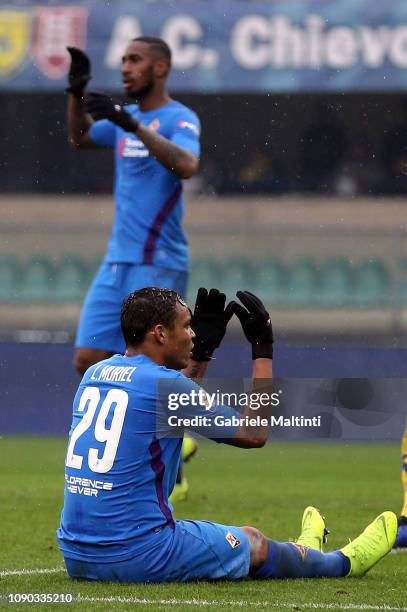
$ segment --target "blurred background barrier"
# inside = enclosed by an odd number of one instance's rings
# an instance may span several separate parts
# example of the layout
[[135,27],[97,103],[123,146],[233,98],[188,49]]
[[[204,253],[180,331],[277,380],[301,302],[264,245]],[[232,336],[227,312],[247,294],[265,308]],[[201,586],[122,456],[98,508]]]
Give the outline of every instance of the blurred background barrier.
[[[378,198],[374,200],[341,198],[301,197],[214,198],[189,194],[187,201],[186,229],[190,240],[192,257],[188,298],[192,304],[198,287],[221,287],[231,299],[239,288],[248,289],[260,295],[272,309],[275,325],[280,334],[317,334],[352,335],[355,341],[366,334],[385,335],[399,334],[400,342],[407,331],[407,232],[404,228],[404,202],[400,199]],[[64,331],[69,338],[73,335],[84,296],[101,261],[109,233],[113,206],[109,197],[48,196],[40,198],[9,195],[0,199],[2,214],[0,225],[0,334],[5,338],[24,328]]]

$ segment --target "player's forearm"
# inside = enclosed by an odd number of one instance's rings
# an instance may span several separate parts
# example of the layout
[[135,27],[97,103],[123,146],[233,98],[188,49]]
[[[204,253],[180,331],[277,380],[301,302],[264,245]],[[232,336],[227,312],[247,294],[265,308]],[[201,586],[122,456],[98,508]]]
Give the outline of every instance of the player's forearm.
[[164,137],[151,128],[142,124],[141,123],[136,131],[136,134],[154,156],[160,163],[179,177],[185,179],[189,178],[197,172],[199,163],[195,155]]
[[201,382],[206,372],[208,366],[208,362],[201,362],[190,359],[190,360],[186,368],[182,372],[184,375],[193,380],[197,383]]
[[[271,425],[272,395],[273,391],[272,386],[272,359],[264,358],[260,358],[253,361],[252,380],[252,388],[248,405],[241,416],[243,424],[237,432],[234,438],[234,445],[246,448],[253,448],[262,447],[267,441],[269,434]],[[249,419],[255,419],[253,425]],[[246,425],[246,416],[248,420]]]
[[84,143],[84,140],[91,125],[92,121],[86,113],[83,98],[69,94],[68,97],[67,123],[68,127],[68,134],[69,142],[75,146],[81,147]]
[[258,358],[253,360],[252,374],[253,384],[255,384],[256,379],[263,379],[261,380],[267,379],[271,381],[272,377],[272,359],[268,358]]

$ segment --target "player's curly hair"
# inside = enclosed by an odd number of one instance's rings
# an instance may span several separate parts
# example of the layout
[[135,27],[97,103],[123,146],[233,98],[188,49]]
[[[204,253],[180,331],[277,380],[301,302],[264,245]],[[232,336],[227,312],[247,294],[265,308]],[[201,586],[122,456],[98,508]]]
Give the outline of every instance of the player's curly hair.
[[152,287],[148,287],[134,291],[128,295],[123,302],[121,310],[121,328],[127,346],[135,347],[143,341],[147,332],[153,328],[156,324],[161,324],[171,329],[177,314],[176,307],[177,303],[185,304],[181,297],[174,290]]

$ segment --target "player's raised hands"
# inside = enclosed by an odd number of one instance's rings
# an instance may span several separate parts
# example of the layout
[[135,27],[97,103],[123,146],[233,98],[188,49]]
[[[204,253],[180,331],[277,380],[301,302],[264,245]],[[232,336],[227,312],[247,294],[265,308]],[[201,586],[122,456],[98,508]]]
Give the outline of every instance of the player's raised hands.
[[234,313],[229,303],[225,308],[226,300],[226,295],[218,290],[214,288],[209,291],[203,287],[198,290],[191,326],[196,335],[194,342],[194,347],[192,353],[192,357],[197,361],[209,361],[214,351],[220,344],[225,334],[228,322]]
[[85,106],[87,111],[95,120],[108,119],[126,131],[133,132],[137,129],[139,124],[138,120],[134,118],[109,96],[101,93],[91,92],[87,96]]
[[68,86],[65,91],[73,94],[77,96],[82,96],[85,88],[91,77],[91,64],[88,55],[77,47],[66,47],[71,57],[71,63],[68,78]]
[[229,306],[239,319],[244,333],[247,339],[252,344],[252,359],[263,358],[272,358],[273,354],[273,334],[270,316],[263,303],[257,296],[248,291],[238,291],[236,294],[243,306],[233,300]]

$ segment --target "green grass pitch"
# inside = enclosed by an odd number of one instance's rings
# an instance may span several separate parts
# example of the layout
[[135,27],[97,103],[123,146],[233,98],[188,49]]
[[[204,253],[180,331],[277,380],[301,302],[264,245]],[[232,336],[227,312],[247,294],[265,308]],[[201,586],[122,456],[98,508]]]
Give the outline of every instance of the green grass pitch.
[[[391,554],[362,579],[250,581],[164,585],[130,585],[71,582],[63,571],[61,558],[54,537],[62,504],[65,440],[45,438],[11,438],[0,438],[1,471],[0,481],[0,607],[8,601],[4,596],[9,593],[69,593],[81,598],[72,604],[49,604],[11,605],[12,609],[126,610],[233,610],[237,609],[282,610],[320,609],[341,610],[407,610],[407,554]],[[178,518],[201,518],[238,525],[252,524],[277,541],[297,537],[303,508],[310,503],[324,511],[331,532],[328,549],[338,548],[356,535],[382,510],[389,509],[400,512],[401,498],[399,445],[395,444],[271,443],[261,450],[240,450],[212,443],[201,444],[198,455],[186,466],[190,489],[190,498],[175,509]],[[55,573],[39,573],[39,569],[55,569]]]

